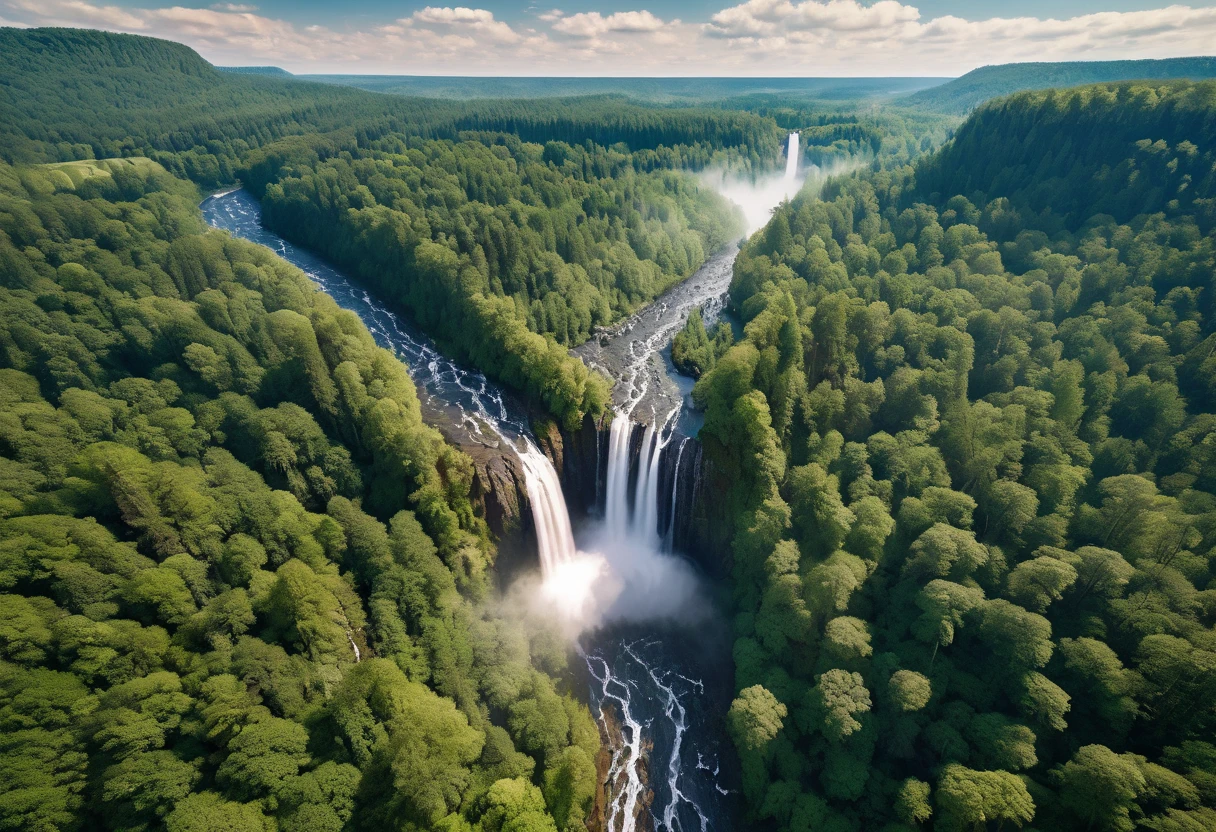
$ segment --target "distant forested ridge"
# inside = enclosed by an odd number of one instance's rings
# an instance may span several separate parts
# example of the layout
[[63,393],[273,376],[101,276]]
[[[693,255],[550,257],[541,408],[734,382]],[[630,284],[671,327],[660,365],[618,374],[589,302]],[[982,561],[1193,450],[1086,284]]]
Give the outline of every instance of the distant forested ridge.
[[1118,84],[1016,96],[978,111],[941,153],[917,166],[838,179],[818,199],[797,198],[746,244],[737,262],[730,298],[744,320],[744,339],[722,352],[693,326],[682,340],[709,364],[693,394],[706,413],[701,440],[730,496],[737,694],[727,721],[742,761],[749,822],[794,830],[1012,829],[1181,832],[1216,829],[1216,461],[1210,457],[1216,434],[1216,211],[1216,83]]
[[204,228],[193,187],[144,158],[13,168],[0,162],[0,829],[336,832],[345,829],[584,830],[596,786],[598,732],[590,714],[556,683],[568,652],[559,637],[501,613],[489,602],[494,550],[471,496],[472,463],[424,423],[406,367],[374,341],[362,323],[270,251]]
[[236,74],[247,74],[288,77],[293,75],[291,73],[279,67],[273,66],[224,66],[215,68],[221,71]]
[[400,95],[463,99],[551,98],[596,95],[626,96],[637,101],[660,103],[706,103],[755,94],[770,94],[827,100],[855,100],[890,97],[940,84],[949,79],[906,77],[880,78],[855,77],[823,78],[740,78],[678,77],[646,78],[624,77],[479,77],[379,75],[322,75],[299,76],[308,80]]
[[1216,57],[1191,57],[1154,60],[1047,62],[1016,63],[981,67],[945,84],[920,91],[900,99],[899,103],[945,113],[964,114],[986,101],[1020,91],[1068,87],[1096,83],[1125,81],[1170,79],[1199,80],[1216,78]]
[[455,354],[514,387],[573,427],[588,413],[599,414],[607,402],[606,381],[591,373],[564,349],[586,339],[594,327],[615,322],[698,268],[708,255],[737,237],[741,227],[736,211],[715,192],[684,173],[635,171],[636,154],[554,141],[539,146],[510,137],[497,143],[383,140],[369,150],[340,153],[308,143],[284,142],[252,156],[246,180],[263,194],[266,222],[284,235],[325,254],[377,289],[379,296],[399,305]]
[[360,145],[392,134],[456,140],[469,131],[518,134],[527,141],[559,137],[578,144],[589,139],[606,146],[622,142],[634,150],[652,151],[650,167],[704,167],[710,164],[765,170],[780,158],[784,133],[770,120],[744,111],[657,109],[619,100],[456,102],[382,95],[346,87],[261,74],[218,71],[186,46],[162,40],[88,30],[0,28],[0,131],[0,158],[13,164],[143,155],[155,159],[174,173],[209,187],[233,182],[242,159],[250,150],[287,136],[336,133]]

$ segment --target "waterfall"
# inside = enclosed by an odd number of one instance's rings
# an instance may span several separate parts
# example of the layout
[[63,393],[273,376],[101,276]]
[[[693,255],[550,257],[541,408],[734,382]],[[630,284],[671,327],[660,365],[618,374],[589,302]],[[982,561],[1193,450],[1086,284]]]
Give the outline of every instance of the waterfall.
[[633,426],[627,416],[618,413],[613,420],[610,428],[608,465],[605,504],[605,516],[607,532],[614,538],[621,539],[627,535],[629,526],[628,486],[629,476],[629,441]]
[[671,552],[674,547],[674,541],[677,516],[677,505],[680,467],[685,447],[689,440],[687,436],[681,441],[677,451],[676,460],[672,477],[672,484],[669,516],[666,535],[666,549]]
[[785,175],[786,180],[792,180],[796,177],[799,164],[799,142],[800,136],[799,132],[791,132],[788,139],[787,156],[787,161]]
[[645,427],[639,454],[636,480],[631,500],[629,491],[631,468],[630,440],[634,425],[626,413],[618,412],[614,418],[610,428],[605,510],[605,529],[611,539],[619,542],[630,541],[632,545],[654,550],[660,549],[661,537],[659,531],[660,471],[663,452],[667,444],[663,439],[664,429],[677,411],[673,411],[666,420],[657,421]]
[[658,444],[659,431],[653,423],[646,427],[639,457],[637,481],[634,498],[633,521],[630,528],[631,534],[638,540],[647,541],[653,529],[653,525],[648,525],[648,519],[655,504],[651,471],[657,467],[652,462],[658,457],[656,451]]
[[639,488],[643,505],[641,513],[637,515],[637,535],[655,548],[659,548],[658,521],[658,505],[659,501],[658,484],[661,456],[666,443],[662,442],[662,427],[657,427],[654,432],[654,437],[648,458],[648,463],[644,490]]
[[542,574],[548,576],[575,557],[576,551],[569,515],[556,471],[550,461],[531,441],[527,441],[525,448],[519,455],[525,474],[525,483],[531,505],[537,537]]

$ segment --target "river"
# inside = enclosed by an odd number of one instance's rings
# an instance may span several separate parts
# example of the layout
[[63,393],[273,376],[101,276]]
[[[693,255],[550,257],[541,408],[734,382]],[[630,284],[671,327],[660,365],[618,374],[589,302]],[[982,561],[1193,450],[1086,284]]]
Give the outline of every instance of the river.
[[[652,828],[669,832],[705,832],[731,829],[737,805],[738,776],[723,721],[734,688],[726,629],[703,618],[695,628],[655,618],[653,609],[642,621],[620,622],[584,635],[579,643],[589,678],[588,699],[606,734],[620,740],[612,761],[607,819],[610,832]],[[248,192],[237,190],[210,197],[200,206],[209,225],[265,246],[299,268],[342,307],[358,314],[379,344],[395,353],[405,363],[420,393],[426,418],[460,440],[496,447],[509,445],[525,464],[543,563],[569,557],[576,548],[562,494],[552,494],[556,477],[548,460],[535,449],[525,409],[477,371],[460,366],[353,280],[314,255],[262,227],[260,206]],[[618,405],[642,406],[669,415],[679,410],[685,420],[696,420],[682,404],[690,387],[666,367],[654,364],[693,306],[709,305],[711,312],[728,285],[736,249],[732,247],[710,259],[699,271],[598,342],[592,360],[622,382],[621,391],[645,388],[638,396],[628,392]],[[590,537],[603,530],[594,523],[576,520]],[[696,434],[690,422],[685,434]]]
[[670,344],[677,331],[681,329],[693,308],[702,308],[705,325],[711,327],[722,311],[738,249],[733,243],[708,259],[699,270],[626,320],[607,330],[597,332],[593,338],[571,350],[590,366],[600,370],[616,381],[613,391],[614,406],[640,423],[662,422],[674,412],[673,428],[685,436],[696,436],[702,420],[689,403],[693,380],[676,372],[670,358]]

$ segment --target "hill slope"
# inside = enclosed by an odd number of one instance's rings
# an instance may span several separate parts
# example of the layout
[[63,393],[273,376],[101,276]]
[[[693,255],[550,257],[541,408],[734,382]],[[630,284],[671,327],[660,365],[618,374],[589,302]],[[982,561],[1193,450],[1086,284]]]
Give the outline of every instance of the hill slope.
[[945,113],[964,114],[988,100],[1020,91],[1129,80],[1174,79],[1202,80],[1216,77],[1216,57],[1192,57],[1175,59],[1045,63],[1041,62],[1009,64],[982,67],[940,86],[918,92],[904,98],[899,102]]
[[701,167],[719,149],[734,149],[760,163],[778,158],[785,135],[772,120],[748,113],[688,108],[655,108],[605,97],[554,101],[447,102],[435,99],[384,95],[344,86],[245,72],[221,72],[183,45],[161,40],[89,30],[0,28],[0,160],[16,163],[40,163],[143,154],[207,187],[232,182],[237,163],[248,151],[285,136],[342,131],[346,146],[396,133],[425,138],[459,139],[462,131],[515,134],[528,141],[568,140],[578,143],[588,139],[607,146],[623,141],[632,149],[694,147]]
[[1216,82],[1173,81],[1095,85],[1071,89],[1020,93],[982,107],[960,128],[953,142],[921,165],[917,176],[919,197],[932,200],[935,194],[1001,197],[1045,230],[1076,229],[1094,214],[1109,214],[1124,222],[1139,214],[1164,212],[1170,215],[1192,213],[1211,218],[1216,190],[1213,149],[1216,144]]
[[231,181],[232,160],[242,151],[282,136],[392,120],[395,127],[426,116],[442,104],[391,99],[352,89],[257,75],[220,72],[186,46],[164,40],[78,29],[4,29],[0,29],[0,125],[0,158],[11,163],[65,161],[142,153],[205,185]]

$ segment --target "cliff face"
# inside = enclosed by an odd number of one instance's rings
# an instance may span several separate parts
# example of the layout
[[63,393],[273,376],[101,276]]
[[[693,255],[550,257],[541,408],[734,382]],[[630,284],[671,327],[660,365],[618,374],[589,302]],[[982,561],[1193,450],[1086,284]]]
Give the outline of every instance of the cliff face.
[[473,491],[474,505],[486,522],[497,544],[496,572],[500,585],[505,586],[521,571],[536,566],[536,545],[534,528],[524,473],[518,458],[507,449],[466,442],[461,449],[472,458],[474,467]]
[[[667,528],[672,550],[684,554],[698,564],[707,574],[716,579],[728,579],[732,569],[731,540],[733,530],[730,524],[732,512],[728,502],[731,484],[719,467],[714,464],[712,453],[697,439],[689,439],[681,452],[676,442],[668,446],[667,453],[661,463],[661,482],[665,481],[667,490],[675,488],[674,517],[672,509],[660,507],[660,528]],[[668,519],[664,521],[664,510]]]
[[577,431],[570,431],[560,428],[553,422],[534,423],[533,427],[540,447],[553,464],[560,477],[567,505],[572,517],[582,517],[596,510],[602,497],[606,475],[609,419],[605,416],[597,420],[587,415]]

